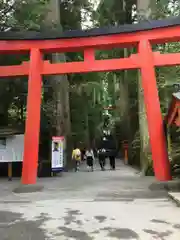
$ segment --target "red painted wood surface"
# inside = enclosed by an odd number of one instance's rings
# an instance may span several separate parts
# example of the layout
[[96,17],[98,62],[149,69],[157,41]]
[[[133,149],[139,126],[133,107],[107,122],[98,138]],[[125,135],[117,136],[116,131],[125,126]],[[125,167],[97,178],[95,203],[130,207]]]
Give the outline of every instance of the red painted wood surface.
[[168,126],[170,126],[174,124],[179,127],[180,125],[180,99],[176,98],[173,94],[172,98],[170,107],[169,107],[167,115],[166,115],[164,120],[165,120]]
[[168,114],[167,119],[167,123],[169,126],[176,120],[177,108],[176,102],[175,102],[172,107],[172,108]]
[[125,149],[128,149],[128,144],[123,144],[123,148]]
[[[53,75],[57,74],[78,73],[96,72],[109,71],[113,71],[127,69],[135,69],[140,68],[140,64],[138,58],[138,54],[133,54],[128,58],[116,59],[100,60],[96,60],[92,54],[91,59],[85,54],[85,60],[81,62],[71,62],[51,64],[49,61],[44,61],[41,69],[39,70],[42,75]],[[165,54],[161,54],[158,52],[153,52],[153,66],[167,66],[180,65],[180,53]],[[29,62],[24,62],[20,65],[6,66],[0,66],[0,77],[15,76],[21,76],[28,75],[29,71]]]
[[162,117],[158,93],[155,73],[153,56],[151,46],[148,40],[141,40],[139,46],[139,55],[141,63],[141,70],[142,84],[144,92],[144,98],[147,115],[148,128],[152,153],[153,164],[156,177],[159,181],[171,180],[170,171],[170,165],[168,159],[167,148],[166,144]]
[[25,40],[1,41],[0,46],[0,52],[9,52],[18,51],[16,52],[24,51],[28,51],[32,48],[37,48],[45,52],[64,52],[79,51],[89,47],[97,49],[101,48],[102,49],[109,49],[113,47],[128,47],[137,46],[141,39],[145,39],[149,40],[152,44],[156,44],[168,42],[173,42],[180,41],[180,26],[174,26],[172,27],[164,28],[145,31],[133,33],[123,34],[117,34],[113,35],[105,36],[82,38],[65,39],[47,40]]
[[34,184],[36,183],[38,163],[39,142],[40,120],[41,98],[41,93],[42,77],[40,73],[40,72],[42,65],[42,57],[40,52],[39,49],[32,49],[30,55],[29,77],[28,86],[27,108],[26,125],[25,133],[24,148],[23,168],[22,171],[22,184]]

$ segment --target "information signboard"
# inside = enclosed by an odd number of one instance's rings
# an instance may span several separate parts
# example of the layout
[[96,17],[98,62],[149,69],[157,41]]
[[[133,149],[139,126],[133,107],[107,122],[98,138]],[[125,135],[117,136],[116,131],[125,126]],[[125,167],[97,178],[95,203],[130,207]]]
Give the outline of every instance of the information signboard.
[[52,171],[62,171],[64,166],[64,137],[60,136],[61,137],[54,137],[56,136],[52,137],[52,156],[51,165]]

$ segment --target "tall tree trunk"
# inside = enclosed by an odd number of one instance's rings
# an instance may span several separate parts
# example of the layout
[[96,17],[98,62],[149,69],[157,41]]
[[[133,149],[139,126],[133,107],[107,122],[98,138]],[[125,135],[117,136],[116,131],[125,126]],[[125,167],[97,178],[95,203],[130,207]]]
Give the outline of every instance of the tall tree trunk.
[[[66,137],[66,163],[67,167],[70,167],[71,160],[70,156],[71,146],[71,133],[70,116],[69,95],[69,84],[68,79],[66,75],[61,75],[57,76],[57,75],[50,78],[52,78],[51,82],[53,90],[53,100],[55,108],[55,117],[53,113],[53,116],[55,120],[55,134],[58,136],[62,136],[62,135]],[[47,18],[49,22],[53,23],[54,22],[56,24],[59,31],[62,31],[61,21],[60,10],[60,1],[58,0],[51,0],[49,5],[50,11]],[[61,53],[55,53],[53,54],[52,55],[52,62],[54,63],[61,62],[65,62],[66,60],[65,55]]]
[[[148,126],[147,122],[146,111],[144,101],[144,95],[142,86],[142,82],[140,73],[139,71],[138,78],[138,94],[139,114],[139,120],[140,140],[140,161],[142,174],[145,176],[148,169],[149,163],[149,161],[152,161],[152,158],[149,145],[149,137]],[[141,21],[148,20],[151,14],[150,3],[151,5],[151,0],[137,0],[138,22],[139,21]]]
[[[131,151],[132,140],[131,131],[130,120],[129,101],[129,91],[128,80],[129,82],[128,75],[128,71],[126,70],[123,71],[123,75],[120,85],[121,83],[121,101],[122,101],[124,106],[122,107],[124,108],[121,114],[122,122],[122,126],[125,126],[126,130],[126,133],[124,137],[125,138],[124,140],[128,141],[129,157],[130,159],[131,153],[130,155]],[[132,23],[131,14],[131,10],[130,10],[132,6],[127,4],[129,3],[128,2],[124,0],[123,1],[123,7],[124,15],[123,24],[128,23]],[[124,58],[128,57],[128,49],[125,48],[123,52],[123,56]],[[129,13],[130,11],[130,15]],[[121,110],[121,107],[120,108]]]

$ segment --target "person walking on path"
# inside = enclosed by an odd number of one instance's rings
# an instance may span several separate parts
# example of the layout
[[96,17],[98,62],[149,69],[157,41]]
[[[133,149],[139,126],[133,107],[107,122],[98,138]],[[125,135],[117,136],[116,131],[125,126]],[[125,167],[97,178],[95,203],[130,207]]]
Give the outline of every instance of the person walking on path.
[[75,172],[79,171],[79,167],[81,162],[81,152],[79,148],[75,147],[74,148],[72,152],[72,160],[74,161],[75,165]]
[[98,156],[99,162],[101,169],[101,171],[105,171],[106,157],[105,155],[106,151],[105,149],[99,149],[98,152]]
[[116,143],[112,135],[110,135],[109,138],[109,146],[108,153],[109,157],[110,167],[111,170],[115,170],[116,168],[116,153],[117,155]]
[[105,155],[107,156],[105,157],[109,157],[110,170],[115,170],[116,166],[116,155],[117,153],[116,142],[112,134],[110,133],[106,133],[108,134],[104,134],[102,144],[103,147],[106,151]]
[[81,150],[81,161],[84,162],[85,160],[85,154],[86,150],[87,149],[83,148]]
[[110,168],[111,170],[115,170],[116,166],[114,165],[116,165],[115,161],[116,163],[115,156],[114,155],[110,155],[109,157],[110,163]]
[[85,155],[87,163],[87,166],[92,169],[90,170],[92,171],[95,169],[93,168],[95,159],[93,149],[90,147],[86,150]]

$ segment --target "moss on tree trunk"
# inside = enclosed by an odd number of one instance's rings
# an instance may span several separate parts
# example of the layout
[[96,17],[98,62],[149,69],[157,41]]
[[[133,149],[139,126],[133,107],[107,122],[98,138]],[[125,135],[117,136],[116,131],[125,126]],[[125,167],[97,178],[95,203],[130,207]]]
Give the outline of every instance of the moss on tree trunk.
[[[139,120],[140,140],[140,158],[141,170],[143,175],[147,175],[147,174],[152,167],[152,157],[149,140],[149,136],[147,119],[146,114],[146,109],[144,101],[144,94],[142,86],[142,81],[140,72],[139,70],[138,79],[138,95],[139,115]],[[150,6],[151,2],[150,0],[137,0],[138,19],[140,23],[140,21],[144,21],[148,20],[151,14],[151,10]]]

